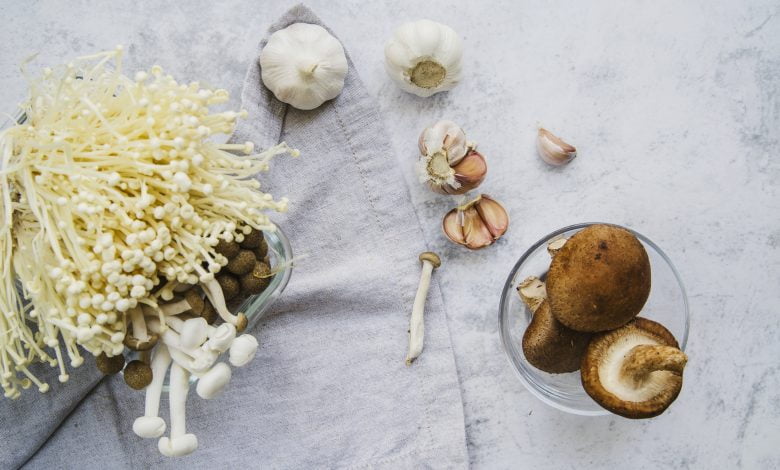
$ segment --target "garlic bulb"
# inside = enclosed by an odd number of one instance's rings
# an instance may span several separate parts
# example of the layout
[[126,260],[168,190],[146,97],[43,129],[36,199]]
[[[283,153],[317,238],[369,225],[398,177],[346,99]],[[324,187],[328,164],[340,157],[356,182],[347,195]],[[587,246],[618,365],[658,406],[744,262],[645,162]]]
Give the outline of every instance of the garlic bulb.
[[316,108],[326,101],[337,97],[343,88],[348,66],[344,50],[341,44],[321,26],[303,23],[296,23],[272,34],[260,55],[261,74],[263,83],[273,92],[277,99],[299,109],[308,110]]
[[570,163],[577,155],[576,148],[545,129],[540,127],[537,137],[537,149],[540,156],[546,163],[556,166],[560,166]]
[[451,121],[442,120],[424,130],[420,135],[418,144],[421,155],[418,165],[418,172],[421,182],[427,183],[433,191],[443,194],[462,194],[480,185],[486,176],[487,168],[485,158],[475,150],[475,144],[466,141],[465,133],[458,125]]
[[498,202],[486,195],[482,194],[473,200],[448,212],[444,218],[442,225],[446,236],[452,241],[472,250],[476,250],[490,245],[501,237],[508,230],[509,220],[507,212]]
[[390,76],[403,90],[421,97],[428,97],[438,92],[450,90],[458,84],[461,76],[461,63],[463,47],[457,34],[451,27],[428,20],[421,20],[405,23],[399,27],[385,47],[386,69]]

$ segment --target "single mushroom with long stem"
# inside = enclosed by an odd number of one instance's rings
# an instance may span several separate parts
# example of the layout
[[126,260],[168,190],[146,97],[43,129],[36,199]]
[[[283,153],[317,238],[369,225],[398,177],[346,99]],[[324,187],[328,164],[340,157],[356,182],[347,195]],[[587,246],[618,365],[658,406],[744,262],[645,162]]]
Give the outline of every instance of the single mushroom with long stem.
[[128,316],[130,320],[131,331],[126,334],[123,342],[125,346],[136,351],[144,351],[149,350],[157,344],[158,338],[157,334],[149,334],[144,316],[143,310],[141,306],[137,306],[128,310]]
[[164,344],[160,344],[154,351],[151,363],[152,373],[152,381],[146,388],[144,416],[135,419],[133,426],[133,430],[137,436],[144,438],[156,438],[162,436],[166,428],[166,424],[164,420],[158,416],[160,398],[165,377],[172,360],[168,350]]
[[201,285],[212,306],[224,321],[235,326],[238,332],[242,331],[246,328],[248,321],[245,315],[240,312],[235,315],[231,314],[227,307],[225,299],[222,290],[212,274],[211,276],[203,276],[201,279]]
[[158,449],[164,456],[175,457],[187,455],[196,450],[198,446],[198,440],[194,434],[186,433],[186,401],[189,388],[189,372],[175,361],[171,367],[169,400],[170,414],[170,437],[162,436],[158,442]]
[[415,297],[410,321],[409,334],[409,349],[405,361],[408,366],[421,354],[423,348],[424,332],[424,308],[430,283],[432,272],[441,265],[441,261],[438,255],[432,252],[424,252],[419,255],[419,259],[422,264],[422,270],[417,292]]
[[185,292],[183,298],[176,301],[161,304],[159,307],[165,315],[177,315],[186,313],[190,313],[194,315],[200,315],[204,308],[204,300],[194,287]]

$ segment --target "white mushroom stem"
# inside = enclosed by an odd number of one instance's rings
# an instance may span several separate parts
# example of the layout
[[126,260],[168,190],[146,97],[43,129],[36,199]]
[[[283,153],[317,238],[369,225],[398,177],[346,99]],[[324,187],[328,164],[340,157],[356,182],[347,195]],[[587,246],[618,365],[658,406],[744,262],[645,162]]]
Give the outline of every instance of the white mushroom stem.
[[129,310],[129,314],[131,322],[132,328],[133,337],[137,338],[141,342],[147,342],[150,338],[147,331],[146,322],[141,307],[136,306]]
[[519,285],[517,289],[522,300],[533,314],[535,313],[547,296],[545,283],[533,275],[523,280]]
[[186,299],[182,299],[175,302],[164,303],[159,306],[160,310],[167,315],[172,316],[191,311],[192,307]]
[[[229,349],[236,336],[236,328],[232,324],[224,323],[216,327],[207,324],[205,320],[201,318],[194,318],[184,321],[176,317],[167,317],[166,322],[169,326],[181,334],[184,346],[184,337],[193,338],[188,341],[196,342],[202,348],[220,353],[224,352]],[[201,340],[204,331],[208,339],[204,344]]]
[[547,250],[550,256],[554,256],[565,244],[568,240],[568,238],[560,238],[550,242],[547,246]]
[[633,347],[625,356],[621,369],[621,375],[630,379],[635,385],[643,385],[649,380],[652,373],[658,371],[666,371],[675,372],[681,374],[687,362],[687,356],[679,349],[675,347],[664,345],[654,345],[644,344]]
[[167,328],[163,331],[157,319],[149,319],[148,326],[152,331],[159,334],[162,341],[168,348],[171,356],[175,362],[195,375],[199,375],[205,373],[216,361],[218,354],[214,351],[202,348],[189,348],[182,346],[180,335],[171,328]]
[[201,281],[201,287],[216,311],[223,320],[237,327],[237,329],[242,330],[240,317],[243,316],[242,314],[234,315],[227,309],[225,298],[221,288],[216,280],[212,276],[210,280],[206,280],[204,283],[202,278]]
[[175,362],[171,368],[170,381],[170,397],[169,401],[170,411],[170,437],[161,437],[158,443],[158,449],[164,455],[170,457],[175,457],[187,455],[191,453],[197,449],[198,445],[197,437],[193,434],[186,434],[186,401],[189,388],[189,373],[182,367]]
[[431,261],[421,258],[422,266],[422,271],[416,295],[414,301],[413,308],[410,320],[409,335],[409,349],[405,361],[408,366],[421,354],[423,348],[424,334],[424,308],[430,284],[431,276],[435,266]]
[[166,426],[165,422],[158,415],[160,398],[165,377],[172,360],[167,348],[163,343],[155,349],[151,364],[153,377],[151,383],[146,387],[145,406],[144,416],[137,418],[133,425],[133,430],[139,437],[146,438],[156,438],[161,436],[165,432]]

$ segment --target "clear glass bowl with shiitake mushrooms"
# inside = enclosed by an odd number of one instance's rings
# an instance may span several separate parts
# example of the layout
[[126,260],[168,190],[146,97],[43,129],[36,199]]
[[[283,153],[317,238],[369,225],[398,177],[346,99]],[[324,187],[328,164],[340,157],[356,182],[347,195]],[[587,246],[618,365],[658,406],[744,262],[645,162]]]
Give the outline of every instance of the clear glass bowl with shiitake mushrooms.
[[629,418],[649,418],[662,413],[680,393],[684,367],[688,357],[683,352],[687,342],[689,323],[688,302],[682,281],[671,261],[657,245],[643,235],[616,225],[597,223],[583,223],[559,229],[538,241],[521,256],[510,273],[503,290],[499,313],[499,328],[505,350],[521,381],[531,393],[544,402],[560,410],[575,414],[592,416],[613,413]]

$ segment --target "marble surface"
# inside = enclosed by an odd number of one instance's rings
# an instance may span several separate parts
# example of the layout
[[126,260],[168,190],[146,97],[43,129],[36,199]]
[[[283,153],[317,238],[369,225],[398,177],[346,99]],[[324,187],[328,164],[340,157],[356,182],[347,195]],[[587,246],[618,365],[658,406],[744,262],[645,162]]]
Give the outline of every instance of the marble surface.
[[[307,3],[337,32],[384,113],[398,163],[402,165],[431,248],[443,254],[445,266],[437,273],[447,305],[463,397],[470,459],[475,468],[596,468],[630,464],[639,468],[775,468],[780,466],[780,255],[780,74],[780,9],[774,1],[607,2],[543,1],[449,2],[444,1],[375,3],[315,0]],[[518,257],[533,242],[554,229],[577,222],[598,220],[624,224],[645,234],[671,255],[688,287],[692,316],[685,384],[678,401],[660,418],[636,422],[614,417],[587,418],[560,413],[538,401],[523,388],[504,356],[497,330],[498,301],[505,277]],[[18,64],[35,51],[41,65],[125,43],[130,70],[156,63],[182,79],[197,79],[229,89],[236,104],[247,62],[266,27],[293,4],[287,1],[190,1],[167,5],[148,0],[130,3],[78,1],[1,2],[0,13],[7,23],[0,33],[0,100],[9,109],[24,95],[25,83],[18,72]],[[513,220],[509,232],[496,246],[472,254],[451,245],[440,235],[439,222],[452,203],[419,187],[413,172],[417,136],[423,127],[442,117],[459,122],[488,158],[490,170],[482,190],[504,202]],[[424,17],[444,22],[458,29],[466,46],[465,80],[454,91],[423,100],[403,93],[390,82],[383,69],[383,44],[398,23]],[[578,146],[580,157],[565,169],[552,169],[534,154],[534,135],[537,122],[554,129]]]

